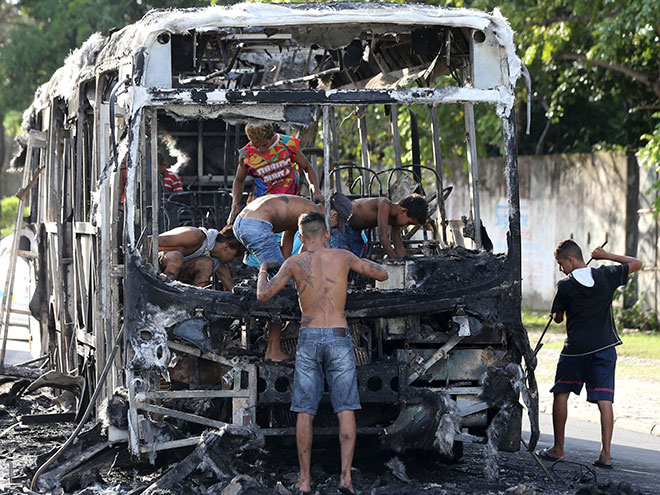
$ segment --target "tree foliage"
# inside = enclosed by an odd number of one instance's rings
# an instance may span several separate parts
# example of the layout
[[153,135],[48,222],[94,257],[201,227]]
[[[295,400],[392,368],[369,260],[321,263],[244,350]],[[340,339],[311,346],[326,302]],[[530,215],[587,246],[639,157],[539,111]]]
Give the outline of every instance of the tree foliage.
[[[588,152],[593,150],[623,148],[637,150],[649,143],[647,157],[655,157],[653,143],[660,141],[654,110],[660,109],[660,11],[652,0],[429,0],[430,4],[458,7],[472,7],[490,11],[497,7],[510,21],[515,31],[519,54],[529,69],[533,80],[532,109],[532,132],[530,136],[519,134],[520,153]],[[105,33],[137,20],[151,8],[197,6],[219,3],[200,0],[45,0],[0,0],[0,114],[11,110],[22,111],[30,102],[36,87],[48,79],[70,51],[78,46],[92,33],[98,31]],[[445,158],[461,158],[464,154],[464,125],[461,105],[440,107],[442,151]],[[500,122],[489,108],[476,106],[479,155],[500,153],[499,144],[501,133]],[[369,116],[368,127],[375,160],[392,162],[389,118],[382,108]],[[422,163],[432,163],[428,108],[414,107],[420,126],[422,146]],[[410,160],[410,119],[405,109],[400,109],[399,118],[405,162]],[[349,159],[359,159],[359,139],[356,132],[347,132],[344,154]],[[524,128],[525,110],[522,104],[518,110],[519,130]],[[521,101],[526,97],[521,83],[517,91]],[[345,116],[354,109],[346,109]]]
[[[14,196],[5,198],[0,201],[0,238],[4,238],[14,233],[19,200]],[[24,209],[24,213],[27,217],[30,208],[26,207]]]
[[521,57],[529,69],[533,79],[533,140],[539,149],[530,150],[532,142],[527,141],[524,151],[555,152],[588,151],[623,147],[636,150],[645,145],[642,136],[653,131],[652,111],[660,108],[660,13],[654,0],[508,0],[477,0],[457,3],[488,10],[499,6],[517,33],[516,39]]
[[20,14],[20,20],[13,25],[5,26],[4,17],[0,21],[0,33],[5,32],[5,42],[0,45],[0,114],[12,110],[22,111],[29,105],[38,86],[47,81],[55,70],[61,66],[69,52],[78,47],[94,32],[108,33],[138,20],[151,8],[187,7],[204,6],[213,3],[236,3],[232,1],[214,2],[199,0],[117,0],[110,2],[103,0],[0,0],[3,10],[13,8]]

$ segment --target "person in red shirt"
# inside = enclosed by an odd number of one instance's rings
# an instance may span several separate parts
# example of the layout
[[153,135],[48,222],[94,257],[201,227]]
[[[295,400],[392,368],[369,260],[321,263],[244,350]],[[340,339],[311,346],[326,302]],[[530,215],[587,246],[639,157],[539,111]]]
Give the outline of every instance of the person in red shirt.
[[181,177],[176,173],[168,170],[168,165],[161,153],[158,154],[159,167],[159,171],[163,178],[163,183],[164,191],[168,193],[179,192],[183,192],[183,187]]

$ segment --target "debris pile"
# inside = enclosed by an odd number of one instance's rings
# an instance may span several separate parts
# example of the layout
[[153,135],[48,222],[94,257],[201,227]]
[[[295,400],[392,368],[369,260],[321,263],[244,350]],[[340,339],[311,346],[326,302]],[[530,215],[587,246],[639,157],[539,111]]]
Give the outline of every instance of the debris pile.
[[393,424],[385,430],[383,441],[387,447],[399,453],[409,450],[435,448],[443,455],[451,456],[455,437],[460,432],[461,419],[457,411],[455,403],[445,392],[434,392],[423,389],[410,389],[407,396],[403,401],[403,409]]
[[524,386],[524,375],[520,366],[512,362],[504,368],[489,367],[480,379],[482,390],[480,397],[492,408],[496,408],[497,412],[487,429],[486,460],[484,468],[487,479],[494,481],[499,479],[498,449],[517,450],[519,445],[502,445],[510,437],[508,430],[514,425],[519,425],[521,421],[513,421],[515,417],[521,418],[521,407],[517,399]]
[[[67,450],[30,486],[35,472],[67,439],[75,427],[75,417],[77,400],[75,384],[59,396],[52,392],[67,383],[67,379],[53,375],[24,378],[32,372],[24,371],[18,376],[0,376],[0,494],[31,493],[49,493],[61,495],[154,495],[185,493],[189,495],[289,495],[296,492],[290,488],[299,479],[295,442],[293,438],[265,438],[259,428],[230,425],[201,432],[197,445],[157,452],[140,459],[130,457],[125,439],[110,441],[110,436],[127,428],[128,398],[125,390],[119,388],[104,405],[97,422],[90,421]],[[439,495],[536,495],[578,494],[582,495],[645,494],[629,482],[578,479],[569,472],[559,472],[556,483],[551,483],[525,452],[499,454],[495,467],[498,480],[485,476],[483,466],[488,454],[481,445],[466,444],[462,462],[445,465],[442,461],[457,432],[458,412],[448,395],[425,391],[408,395],[397,422],[389,428],[384,442],[374,437],[359,436],[352,475],[355,485],[362,493],[381,495],[424,493]],[[312,459],[313,494],[338,494],[339,454],[336,439],[320,437],[315,441]],[[483,378],[489,394],[483,398],[506,412],[515,396],[515,385],[521,376],[513,369],[490,369]],[[174,418],[162,417],[160,423],[164,432],[175,438]],[[498,443],[496,420],[489,441]],[[417,450],[433,446],[433,452]],[[407,430],[417,432],[408,439]],[[147,462],[152,456],[155,464]]]

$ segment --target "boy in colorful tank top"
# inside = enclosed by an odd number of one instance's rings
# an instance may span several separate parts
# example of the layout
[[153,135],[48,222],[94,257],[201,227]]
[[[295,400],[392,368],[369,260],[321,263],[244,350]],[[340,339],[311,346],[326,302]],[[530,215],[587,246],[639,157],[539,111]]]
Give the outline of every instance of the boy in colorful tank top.
[[258,197],[269,194],[283,194],[300,195],[300,169],[305,175],[312,191],[314,201],[319,203],[323,199],[320,191],[317,174],[300,149],[300,141],[292,137],[275,133],[273,124],[247,124],[246,133],[251,142],[239,150],[239,162],[232,188],[232,206],[227,224],[232,224],[240,210],[240,205],[245,179],[249,174],[254,180],[254,184],[248,198],[248,203]]

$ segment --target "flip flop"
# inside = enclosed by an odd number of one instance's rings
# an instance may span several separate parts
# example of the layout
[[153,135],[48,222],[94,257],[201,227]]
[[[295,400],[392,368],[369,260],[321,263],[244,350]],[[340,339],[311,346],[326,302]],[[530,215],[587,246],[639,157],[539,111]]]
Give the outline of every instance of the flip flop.
[[311,495],[313,491],[305,491],[295,486],[296,484],[295,482],[291,485],[290,490],[294,495]]
[[352,492],[347,486],[340,485],[339,484],[338,489],[342,495],[360,495],[360,492],[356,489],[355,488]]
[[564,460],[559,458],[558,458],[548,453],[548,449],[546,448],[541,450],[536,451],[536,455],[542,459],[552,462],[560,462]]
[[613,464],[605,464],[598,460],[597,460],[593,462],[593,466],[598,467],[604,469],[613,469]]

